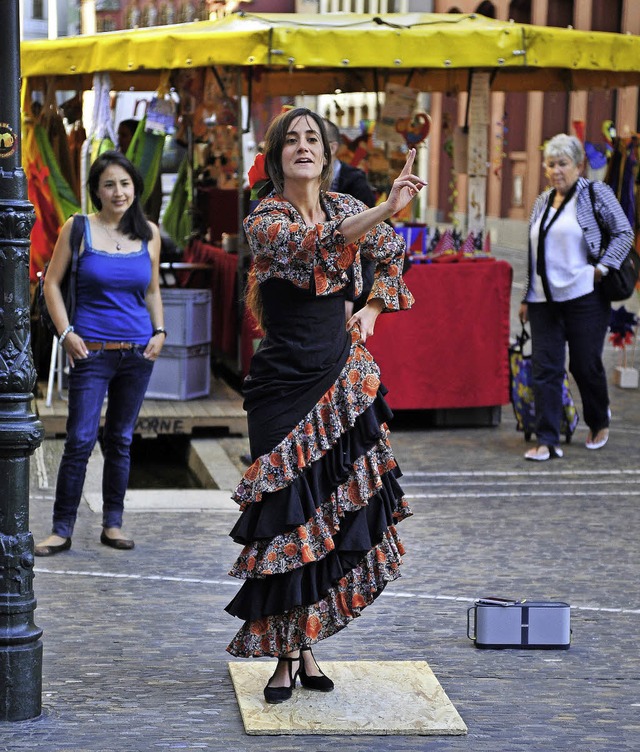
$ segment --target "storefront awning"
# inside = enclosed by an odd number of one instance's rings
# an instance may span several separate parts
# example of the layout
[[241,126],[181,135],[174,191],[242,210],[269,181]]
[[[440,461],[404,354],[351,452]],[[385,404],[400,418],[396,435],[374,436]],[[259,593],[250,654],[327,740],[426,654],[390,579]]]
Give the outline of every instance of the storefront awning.
[[262,92],[283,95],[330,93],[336,91],[380,91],[390,82],[406,84],[424,91],[466,91],[470,70],[491,70],[493,91],[566,90],[608,88],[640,84],[640,36],[586,31],[501,22],[474,14],[388,14],[384,15],[336,14],[318,15],[237,13],[219,20],[38,41],[25,41],[22,45],[22,76],[27,77],[70,77],[69,88],[88,86],[94,72],[109,72],[115,88],[155,89],[160,70],[216,66],[230,66],[245,69]]

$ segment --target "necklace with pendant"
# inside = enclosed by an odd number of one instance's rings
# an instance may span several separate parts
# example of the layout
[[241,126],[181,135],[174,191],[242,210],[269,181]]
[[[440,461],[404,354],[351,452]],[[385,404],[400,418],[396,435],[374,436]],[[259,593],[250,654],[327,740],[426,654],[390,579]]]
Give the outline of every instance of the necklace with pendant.
[[122,247],[121,243],[117,239],[113,237],[107,225],[100,219],[100,223],[104,229],[110,240],[115,243],[116,251],[121,251]]

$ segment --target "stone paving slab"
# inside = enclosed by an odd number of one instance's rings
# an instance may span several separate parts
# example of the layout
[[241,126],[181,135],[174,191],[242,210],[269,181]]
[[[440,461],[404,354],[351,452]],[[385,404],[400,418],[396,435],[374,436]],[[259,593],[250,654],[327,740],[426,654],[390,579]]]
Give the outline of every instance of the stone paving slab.
[[[410,417],[399,416],[393,437],[414,515],[399,527],[407,549],[403,575],[349,628],[317,647],[318,660],[388,660],[427,661],[467,725],[467,738],[340,737],[340,748],[355,752],[440,750],[486,752],[501,750],[628,752],[638,750],[640,659],[636,641],[640,622],[639,548],[636,542],[640,513],[638,494],[638,409],[630,401],[609,444],[602,452],[588,453],[576,438],[563,460],[532,466],[522,460],[523,441],[506,411],[501,425],[491,429],[422,430]],[[225,574],[238,550],[227,535],[237,516],[233,509],[181,515],[164,511],[131,514],[125,521],[137,544],[132,552],[118,552],[99,545],[100,519],[84,502],[70,553],[36,561],[37,624],[44,628],[43,718],[1,727],[0,749],[99,752],[116,749],[145,752],[156,749],[259,750],[326,752],[336,739],[276,736],[267,740],[246,735],[227,669],[226,646],[239,624],[222,610],[239,585]],[[572,604],[572,647],[567,651],[477,650],[466,636],[466,611],[476,597],[492,594],[566,600]],[[32,528],[36,537],[47,533],[53,489],[34,489],[31,506]]]

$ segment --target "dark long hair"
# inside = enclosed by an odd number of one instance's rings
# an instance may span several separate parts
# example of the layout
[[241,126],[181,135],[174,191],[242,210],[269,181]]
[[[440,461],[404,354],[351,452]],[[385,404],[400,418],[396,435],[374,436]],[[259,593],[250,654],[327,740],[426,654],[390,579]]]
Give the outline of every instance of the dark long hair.
[[[284,190],[284,176],[282,164],[282,153],[289,130],[292,122],[299,117],[306,117],[313,121],[317,127],[322,139],[325,164],[321,173],[320,190],[325,191],[329,189],[333,174],[332,158],[329,139],[323,118],[313,111],[306,108],[295,108],[279,114],[270,124],[266,133],[264,150],[265,158],[265,168],[276,193],[282,194]],[[245,303],[262,329],[266,331],[263,305],[259,286],[254,267],[249,272],[245,293]]]
[[99,212],[102,207],[102,203],[98,195],[99,181],[104,170],[113,165],[121,167],[128,173],[132,180],[135,192],[133,201],[119,222],[118,229],[132,239],[150,240],[153,236],[152,229],[144,214],[141,202],[144,186],[143,178],[137,169],[122,153],[115,151],[107,151],[100,155],[93,163],[90,169],[87,183],[92,203]]
[[329,189],[332,180],[333,170],[332,158],[329,140],[324,122],[321,116],[307,108],[294,108],[278,115],[270,124],[265,137],[264,153],[265,157],[265,168],[274,186],[275,192],[282,195],[284,188],[284,177],[282,163],[282,153],[291,124],[294,120],[300,117],[306,117],[314,122],[317,127],[322,139],[325,162],[321,175],[320,191],[325,191]]

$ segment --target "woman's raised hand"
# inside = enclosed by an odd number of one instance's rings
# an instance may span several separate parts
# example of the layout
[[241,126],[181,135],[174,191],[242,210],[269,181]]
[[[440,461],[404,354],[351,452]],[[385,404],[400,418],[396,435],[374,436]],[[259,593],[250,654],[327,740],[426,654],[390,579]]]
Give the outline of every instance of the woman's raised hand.
[[405,207],[419,192],[427,183],[423,179],[412,173],[412,169],[416,155],[416,150],[413,148],[408,152],[405,164],[402,170],[394,182],[390,191],[387,201],[391,211],[391,217]]
[[415,149],[411,149],[401,172],[394,182],[386,200],[375,206],[355,214],[346,217],[341,225],[341,230],[347,244],[358,240],[376,225],[390,218],[406,206],[419,192],[427,183],[411,172],[416,154]]

